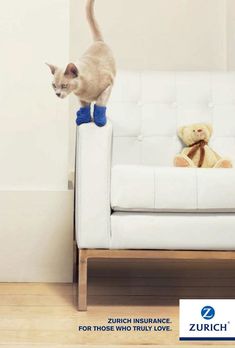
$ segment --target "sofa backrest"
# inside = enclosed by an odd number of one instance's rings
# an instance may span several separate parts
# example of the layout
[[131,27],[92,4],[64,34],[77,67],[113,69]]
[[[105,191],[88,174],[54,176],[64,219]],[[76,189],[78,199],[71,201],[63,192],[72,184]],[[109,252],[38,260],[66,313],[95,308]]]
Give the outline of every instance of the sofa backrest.
[[152,71],[143,72],[120,71],[118,75],[108,108],[108,115],[113,125],[114,136],[113,143],[113,164],[137,164],[161,166],[172,166],[174,156],[181,151],[182,145],[177,136],[177,130],[179,126],[200,122],[212,123],[214,129],[212,138],[210,142],[211,147],[221,155],[231,158],[235,164],[235,72],[156,72]]

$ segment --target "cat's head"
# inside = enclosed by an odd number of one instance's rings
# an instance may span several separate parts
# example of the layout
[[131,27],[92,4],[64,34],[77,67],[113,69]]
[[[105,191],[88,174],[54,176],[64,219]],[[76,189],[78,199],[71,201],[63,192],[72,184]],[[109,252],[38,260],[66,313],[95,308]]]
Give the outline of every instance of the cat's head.
[[78,79],[79,75],[78,68],[72,63],[68,64],[65,70],[61,69],[53,65],[46,63],[48,65],[53,76],[52,86],[57,96],[62,99],[68,96],[71,92],[75,91],[78,87]]

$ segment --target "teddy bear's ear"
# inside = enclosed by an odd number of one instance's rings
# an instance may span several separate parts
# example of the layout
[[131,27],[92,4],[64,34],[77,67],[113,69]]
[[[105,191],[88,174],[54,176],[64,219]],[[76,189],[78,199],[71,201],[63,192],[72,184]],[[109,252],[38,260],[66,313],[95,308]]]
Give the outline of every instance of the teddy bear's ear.
[[182,139],[183,138],[183,134],[184,130],[185,127],[180,127],[178,130],[178,136]]
[[211,124],[205,124],[205,125],[209,131],[210,137],[212,135],[213,129],[213,128]]

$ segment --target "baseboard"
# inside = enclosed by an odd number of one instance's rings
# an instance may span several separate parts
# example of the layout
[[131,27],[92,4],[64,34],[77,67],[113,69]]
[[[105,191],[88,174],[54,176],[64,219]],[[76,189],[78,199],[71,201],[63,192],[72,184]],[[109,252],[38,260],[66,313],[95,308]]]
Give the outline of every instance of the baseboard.
[[64,191],[0,191],[0,219],[1,223],[0,244],[0,282],[72,282],[73,276],[73,191],[68,190]]

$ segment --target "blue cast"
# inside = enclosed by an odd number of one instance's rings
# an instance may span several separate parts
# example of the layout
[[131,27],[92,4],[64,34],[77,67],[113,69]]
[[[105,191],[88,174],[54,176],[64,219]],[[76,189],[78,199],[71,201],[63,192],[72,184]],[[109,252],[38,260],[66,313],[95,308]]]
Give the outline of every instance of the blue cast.
[[77,116],[76,123],[78,126],[82,124],[91,122],[91,117],[90,106],[85,106],[87,107],[81,107],[79,111],[77,112]]
[[105,125],[107,122],[106,114],[106,110],[107,108],[103,106],[100,106],[96,104],[94,107],[94,121],[97,126],[101,127],[105,126]]

